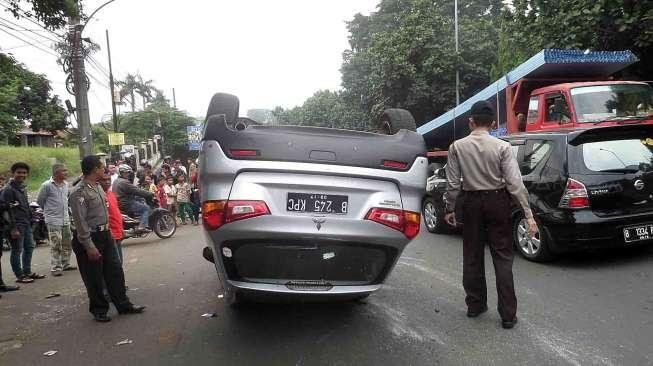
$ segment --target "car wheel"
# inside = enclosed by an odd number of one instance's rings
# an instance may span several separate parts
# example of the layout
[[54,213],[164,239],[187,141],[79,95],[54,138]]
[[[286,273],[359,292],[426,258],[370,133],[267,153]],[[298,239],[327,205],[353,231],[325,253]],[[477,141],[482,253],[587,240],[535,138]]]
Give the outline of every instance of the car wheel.
[[528,227],[527,220],[521,212],[515,218],[513,222],[513,234],[514,244],[521,255],[526,259],[537,262],[544,262],[552,260],[553,256],[550,250],[550,239],[542,227],[538,224],[539,230],[532,239],[528,234]]
[[207,113],[207,118],[213,115],[220,114],[225,115],[225,119],[228,125],[233,125],[238,118],[239,110],[239,99],[235,96],[230,94],[222,93],[217,93],[212,97]]
[[424,222],[426,227],[429,232],[434,233],[443,233],[448,229],[447,225],[444,220],[444,212],[441,206],[437,204],[433,198],[427,197],[423,203],[423,212]]
[[410,112],[404,109],[393,108],[385,110],[381,118],[378,128],[380,133],[390,135],[396,134],[399,130],[404,129],[411,131],[416,131],[416,124],[414,118]]

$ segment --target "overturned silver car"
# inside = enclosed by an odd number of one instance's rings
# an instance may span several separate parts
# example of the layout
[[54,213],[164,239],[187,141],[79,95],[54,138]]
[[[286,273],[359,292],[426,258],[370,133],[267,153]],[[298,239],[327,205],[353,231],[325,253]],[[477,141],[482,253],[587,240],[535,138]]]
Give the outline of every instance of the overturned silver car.
[[[423,138],[413,131],[402,129],[391,135],[315,127],[261,125],[251,120],[238,117],[239,101],[234,95],[216,94],[211,102],[205,123],[199,161],[203,224],[209,245],[203,251],[204,258],[214,263],[228,302],[233,304],[250,295],[263,294],[320,297],[363,298],[379,288],[391,271],[406,245],[419,233],[421,202],[424,195],[427,172],[426,148]],[[383,129],[390,132],[398,126],[414,126],[414,119],[404,110],[391,110],[384,114]]]

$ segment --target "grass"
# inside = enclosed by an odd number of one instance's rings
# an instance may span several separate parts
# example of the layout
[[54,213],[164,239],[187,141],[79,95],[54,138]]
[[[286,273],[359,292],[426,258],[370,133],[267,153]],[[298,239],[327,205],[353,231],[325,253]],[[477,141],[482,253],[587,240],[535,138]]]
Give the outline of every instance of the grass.
[[30,167],[30,173],[27,182],[28,191],[31,193],[37,192],[41,184],[51,176],[51,168],[54,163],[61,163],[65,164],[69,171],[69,181],[80,173],[81,170],[79,162],[79,150],[75,148],[53,148],[31,147],[20,147],[0,146],[0,176],[4,176],[8,179],[11,175],[10,168],[13,163],[20,161],[27,163]]

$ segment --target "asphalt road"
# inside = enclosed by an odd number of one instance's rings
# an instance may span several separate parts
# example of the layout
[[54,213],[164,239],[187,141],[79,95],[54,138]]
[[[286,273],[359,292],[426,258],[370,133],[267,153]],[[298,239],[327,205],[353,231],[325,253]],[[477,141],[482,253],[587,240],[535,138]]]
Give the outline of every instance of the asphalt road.
[[[91,320],[79,274],[71,271],[58,278],[47,278],[0,299],[0,365],[405,365],[640,365],[653,364],[653,247],[569,256],[549,265],[536,264],[517,258],[514,267],[518,294],[520,323],[512,330],[501,329],[497,312],[492,310],[476,319],[466,319],[461,282],[461,241],[459,237],[434,235],[424,232],[406,250],[384,288],[363,302],[340,304],[253,304],[234,310],[223,304],[214,268],[200,256],[204,238],[200,228],[187,226],[181,228],[173,239],[163,241],[152,238],[125,242],[126,275],[132,301],[149,306],[143,315],[114,316],[112,323],[100,324]],[[47,272],[48,248],[37,248],[35,260],[38,271]],[[497,306],[491,266],[487,264],[491,310]],[[5,280],[11,277],[6,254],[3,259]],[[59,292],[61,296],[45,300],[50,292]],[[49,357],[42,354],[51,349],[59,352]],[[115,345],[126,338],[134,343]],[[214,318],[201,317],[207,313],[216,313]]]

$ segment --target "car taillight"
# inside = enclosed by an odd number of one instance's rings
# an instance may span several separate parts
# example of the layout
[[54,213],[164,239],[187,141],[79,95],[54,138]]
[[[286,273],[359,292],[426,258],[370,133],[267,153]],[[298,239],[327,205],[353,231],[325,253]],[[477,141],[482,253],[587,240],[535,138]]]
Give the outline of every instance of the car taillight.
[[267,204],[263,201],[241,201],[237,200],[233,201],[221,200],[219,201],[205,201],[202,206],[202,219],[204,227],[208,230],[215,230],[228,223],[264,215],[270,214]]
[[203,202],[202,207],[202,221],[204,226],[206,230],[216,230],[224,224],[224,213],[227,202],[226,200],[222,200],[218,201],[207,201]]
[[391,160],[383,160],[382,165],[384,166],[382,167],[400,170],[404,170],[408,168],[408,164],[404,162],[395,161]]
[[270,214],[267,204],[263,201],[228,201],[225,213],[225,223],[228,223],[236,221],[255,217]]
[[420,228],[420,214],[410,211],[404,211],[395,209],[377,208],[372,208],[365,217],[366,220],[370,220],[384,225],[404,233],[407,238],[411,239],[418,235]]
[[579,209],[590,208],[590,203],[588,193],[586,188],[584,184],[576,180],[569,178],[567,182],[566,187],[560,202],[559,206],[560,208]]
[[233,157],[252,157],[260,155],[258,150],[240,149],[231,149],[229,154]]

